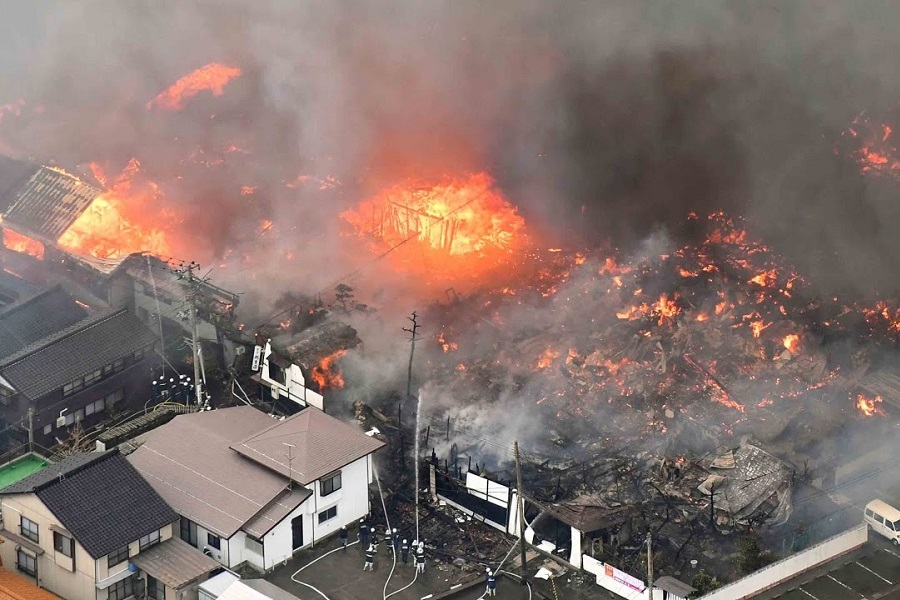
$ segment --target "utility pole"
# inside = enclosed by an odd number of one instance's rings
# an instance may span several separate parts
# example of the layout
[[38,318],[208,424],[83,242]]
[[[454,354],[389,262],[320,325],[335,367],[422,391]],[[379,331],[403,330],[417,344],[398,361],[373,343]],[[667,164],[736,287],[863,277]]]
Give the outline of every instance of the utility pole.
[[518,505],[520,541],[521,582],[522,586],[527,584],[526,558],[525,522],[524,507],[524,494],[522,482],[520,456],[518,442],[514,441],[514,452],[516,472]]
[[648,582],[647,587],[649,600],[653,600],[653,568],[652,545],[652,534],[648,531],[646,538],[647,548],[647,565],[648,573],[647,571]]
[[[417,333],[419,326],[417,320],[417,314],[414,310],[408,320],[412,323],[411,327],[404,327],[403,331],[410,334],[411,347],[408,366],[408,372],[406,396],[407,403],[411,398],[412,374],[415,345],[417,338]],[[402,410],[398,412],[398,426],[402,431]]]
[[34,414],[34,410],[33,406],[30,402],[27,413],[28,427],[28,440],[29,452],[33,451],[34,445],[33,418]]
[[199,263],[192,261],[187,264],[181,262],[178,269],[172,269],[178,278],[186,280],[188,285],[188,293],[189,315],[191,327],[192,341],[194,379],[195,395],[198,408],[205,404],[202,387],[203,383],[200,363],[202,359],[197,326],[197,315],[196,302],[200,280],[194,274],[194,270],[200,267]]

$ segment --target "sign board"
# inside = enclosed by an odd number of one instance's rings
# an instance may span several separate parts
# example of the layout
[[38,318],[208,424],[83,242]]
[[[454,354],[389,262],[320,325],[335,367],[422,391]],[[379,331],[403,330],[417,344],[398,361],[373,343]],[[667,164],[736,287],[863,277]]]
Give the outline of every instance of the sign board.
[[605,576],[611,578],[615,581],[631,589],[641,592],[645,591],[645,586],[644,582],[608,564],[604,564],[604,572]]
[[251,370],[255,372],[259,370],[261,357],[262,353],[262,347],[257,344],[254,348],[253,358],[252,361]]

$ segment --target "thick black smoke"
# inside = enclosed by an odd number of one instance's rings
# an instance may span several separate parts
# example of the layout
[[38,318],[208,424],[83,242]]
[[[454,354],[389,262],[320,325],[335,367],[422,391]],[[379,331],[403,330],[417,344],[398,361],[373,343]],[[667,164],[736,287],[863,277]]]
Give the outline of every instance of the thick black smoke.
[[[489,169],[536,229],[557,238],[630,247],[662,227],[677,235],[687,213],[722,209],[748,217],[753,227],[828,291],[894,291],[896,191],[874,190],[834,148],[840,133],[860,110],[878,111],[900,100],[900,78],[892,62],[900,47],[900,7],[891,4],[831,2],[549,2],[245,1],[3,1],[0,29],[0,104],[24,99],[21,116],[4,113],[0,136],[4,151],[70,166],[96,161],[115,167],[135,155],[166,188],[167,198],[186,218],[179,236],[217,261],[264,248],[252,265],[275,288],[320,286],[358,265],[345,256],[336,213],[369,191],[399,178]],[[185,73],[214,60],[239,66],[245,71],[219,99],[200,95],[181,113],[148,112],[144,103]],[[328,194],[283,185],[300,175],[337,175],[344,187]],[[183,158],[198,149],[226,162],[201,174]],[[276,243],[263,244],[255,234],[262,219],[272,219],[283,233]],[[254,196],[240,196],[241,186],[257,186]],[[244,151],[228,154],[223,149],[234,142]],[[309,266],[328,264],[328,277]],[[282,258],[289,252],[302,260],[293,264]]]

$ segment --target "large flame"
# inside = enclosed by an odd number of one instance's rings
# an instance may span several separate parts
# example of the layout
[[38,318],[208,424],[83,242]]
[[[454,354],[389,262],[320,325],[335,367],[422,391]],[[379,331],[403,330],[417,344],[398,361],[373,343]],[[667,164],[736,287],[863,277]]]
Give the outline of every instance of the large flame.
[[44,245],[38,241],[7,228],[2,228],[2,240],[3,246],[10,250],[29,255],[43,260],[44,254]]
[[[171,252],[165,231],[160,228],[159,218],[141,212],[142,208],[155,203],[161,193],[157,185],[141,176],[141,164],[133,158],[108,189],[94,200],[87,209],[57,241],[60,246],[74,253],[100,258],[115,259],[122,258],[136,252],[148,252],[160,256],[170,256]],[[91,167],[97,180],[106,188],[108,179],[99,165],[92,163]],[[142,223],[136,219],[141,214],[145,219]]]
[[410,181],[396,185],[364,201],[355,208],[340,214],[363,237],[376,240],[374,251],[381,252],[412,242],[416,244],[428,268],[439,268],[444,272],[458,266],[472,274],[479,269],[479,264],[491,263],[490,258],[498,259],[520,248],[525,238],[525,221],[495,186],[489,174],[481,172],[463,178],[453,179],[437,184],[427,185],[417,181]]
[[320,392],[330,388],[333,389],[339,389],[344,387],[344,381],[342,373],[335,363],[339,359],[346,354],[346,350],[341,349],[322,359],[319,364],[313,367],[311,371],[311,377],[317,385]]
[[211,91],[214,96],[221,96],[224,92],[224,88],[232,79],[241,75],[241,69],[220,63],[210,63],[191,72],[178,80],[171,86],[147,103],[147,109],[158,108],[164,110],[181,110],[185,105],[187,101],[202,91]]
[[883,401],[882,397],[877,395],[870,397],[863,394],[858,394],[856,403],[857,407],[864,416],[869,417],[873,416],[877,414],[882,416],[886,414],[881,406],[879,406]]

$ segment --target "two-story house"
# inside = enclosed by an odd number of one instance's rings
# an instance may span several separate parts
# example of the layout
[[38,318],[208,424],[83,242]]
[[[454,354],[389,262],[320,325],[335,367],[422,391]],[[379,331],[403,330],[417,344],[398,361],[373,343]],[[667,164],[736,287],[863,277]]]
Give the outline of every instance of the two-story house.
[[150,328],[126,310],[115,310],[89,304],[86,300],[63,286],[57,285],[0,310],[0,416],[10,425],[24,431],[30,440],[48,448],[67,439],[75,423],[87,429],[103,420],[114,410],[140,409],[148,398],[157,337]]
[[384,443],[314,408],[307,408],[286,419],[276,419],[254,408],[245,406],[181,415],[148,434],[144,442],[128,459],[180,516],[179,537],[229,567],[247,564],[261,571],[268,571],[297,552],[370,513],[368,486],[373,480],[372,456]]
[[173,537],[178,516],[116,449],[108,452],[74,454],[0,491],[0,512],[2,516],[0,555],[4,565],[10,565],[34,580],[37,585],[70,600],[124,600],[140,594],[155,600],[197,599],[198,587],[219,564]]

